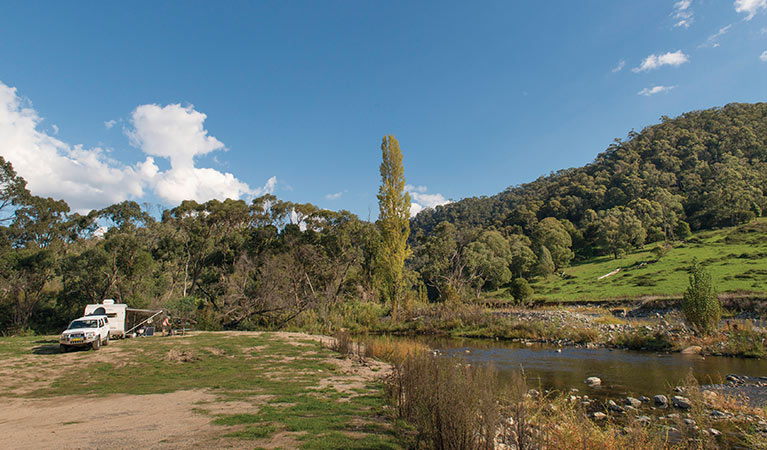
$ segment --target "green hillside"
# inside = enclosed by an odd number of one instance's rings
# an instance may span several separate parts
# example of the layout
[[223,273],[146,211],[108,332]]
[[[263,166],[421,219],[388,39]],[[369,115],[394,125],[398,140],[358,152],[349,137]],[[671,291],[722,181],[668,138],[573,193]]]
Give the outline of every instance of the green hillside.
[[[678,243],[658,262],[651,251],[654,245],[649,245],[620,259],[605,256],[591,259],[574,265],[564,270],[565,276],[551,275],[545,279],[539,279],[533,283],[536,298],[567,301],[580,300],[605,300],[660,295],[682,295],[689,281],[687,271],[693,258],[698,258],[711,273],[716,287],[720,292],[767,293],[767,220],[761,219],[757,222],[719,230],[698,232],[684,242]],[[619,268],[620,272],[600,280],[601,276]]]

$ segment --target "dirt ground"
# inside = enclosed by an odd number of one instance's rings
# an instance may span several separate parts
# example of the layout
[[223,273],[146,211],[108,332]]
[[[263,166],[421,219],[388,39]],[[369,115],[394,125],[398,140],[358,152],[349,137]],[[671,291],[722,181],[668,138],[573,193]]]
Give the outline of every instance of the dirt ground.
[[[63,375],[80,361],[108,361],[118,366],[131,363],[129,354],[117,345],[109,345],[98,352],[77,352],[61,355],[54,359],[48,357],[57,347],[45,341],[38,341],[45,344],[35,348],[31,354],[6,358],[0,370],[0,390],[9,396],[0,396],[0,449],[66,449],[191,448],[252,448],[256,442],[221,437],[222,427],[211,424],[212,414],[250,412],[266,400],[255,397],[249,402],[220,402],[216,396],[204,389],[180,391],[164,394],[135,395],[117,394],[105,396],[86,395],[31,398],[25,395],[48,386],[52,379]],[[327,360],[339,366],[339,375],[329,377],[321,382],[319,389],[332,385],[341,392],[363,387],[367,381],[379,378],[389,367],[377,361],[365,361],[334,357]],[[279,433],[269,439],[260,441],[257,445],[269,448],[294,448],[297,444],[295,433]],[[333,338],[296,333],[271,333],[289,343],[302,346],[301,340],[316,340],[327,346]],[[183,345],[191,336],[177,339]],[[261,334],[244,332],[239,334]]]
[[200,391],[180,391],[175,393],[136,396],[126,395],[115,395],[104,397],[70,396],[44,399],[4,399],[0,412],[0,447],[20,449],[39,449],[43,448],[70,449],[93,448],[166,448],[217,447],[214,427],[209,423],[211,418],[193,413],[195,402],[210,400],[212,396]]

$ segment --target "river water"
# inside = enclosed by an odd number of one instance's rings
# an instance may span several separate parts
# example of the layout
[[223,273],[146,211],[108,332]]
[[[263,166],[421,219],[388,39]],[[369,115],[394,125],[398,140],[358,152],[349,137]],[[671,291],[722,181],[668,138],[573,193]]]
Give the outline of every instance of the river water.
[[[690,370],[701,385],[722,383],[728,374],[755,376],[767,376],[767,360],[691,355],[683,355],[679,353],[663,354],[649,352],[605,349],[563,348],[557,353],[557,347],[539,344],[528,345],[516,342],[485,340],[418,337],[418,341],[448,356],[456,355],[465,358],[470,364],[483,364],[492,363],[503,377],[523,368],[529,385],[534,388],[566,391],[576,387],[582,393],[597,397],[638,396],[645,395],[651,397],[656,394],[668,394],[675,386],[684,384]],[[599,377],[603,384],[597,388],[589,388],[583,382],[589,376]]]

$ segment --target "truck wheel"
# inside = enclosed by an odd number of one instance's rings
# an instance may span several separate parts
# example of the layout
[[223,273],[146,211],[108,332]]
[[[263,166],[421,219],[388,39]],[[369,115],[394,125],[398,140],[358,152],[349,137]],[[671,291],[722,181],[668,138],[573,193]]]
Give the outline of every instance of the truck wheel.
[[109,344],[110,339],[110,335],[108,333],[106,339],[103,344],[104,346],[108,346]]
[[100,346],[100,344],[101,340],[99,336],[92,344],[92,349],[95,350],[99,350]]
[[69,347],[67,345],[61,344],[59,346],[59,352],[61,353],[65,353],[69,351]]

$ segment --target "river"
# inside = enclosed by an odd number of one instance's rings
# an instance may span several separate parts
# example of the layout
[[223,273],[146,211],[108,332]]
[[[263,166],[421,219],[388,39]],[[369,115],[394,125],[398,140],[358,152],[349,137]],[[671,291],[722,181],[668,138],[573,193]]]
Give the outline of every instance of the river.
[[[558,352],[556,347],[540,344],[529,344],[505,341],[427,337],[420,336],[414,339],[447,356],[459,355],[472,364],[493,364],[504,378],[523,367],[530,388],[553,389],[565,392],[573,388],[579,389],[582,393],[597,397],[639,396],[643,395],[651,397],[656,394],[668,394],[675,386],[683,384],[691,371],[700,384],[721,384],[729,373],[754,377],[767,376],[767,360],[693,355],[685,355],[678,353],[667,354],[651,352],[603,349],[563,348]],[[590,376],[600,377],[602,384],[599,388],[588,388],[583,381]]]

